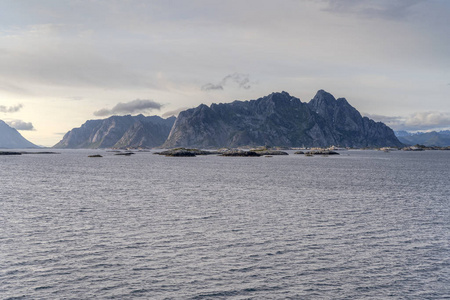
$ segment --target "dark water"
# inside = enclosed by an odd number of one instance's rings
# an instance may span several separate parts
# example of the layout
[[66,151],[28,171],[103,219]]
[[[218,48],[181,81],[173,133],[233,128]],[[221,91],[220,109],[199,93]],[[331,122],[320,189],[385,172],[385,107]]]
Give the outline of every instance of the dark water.
[[[295,155],[269,158],[198,157],[194,158],[168,158],[145,153],[125,157],[102,151],[64,151],[59,155],[29,155],[0,157],[0,299],[338,299],[450,299],[450,151],[403,152],[345,151],[338,157],[307,157]],[[102,153],[104,158],[88,158],[87,154]]]

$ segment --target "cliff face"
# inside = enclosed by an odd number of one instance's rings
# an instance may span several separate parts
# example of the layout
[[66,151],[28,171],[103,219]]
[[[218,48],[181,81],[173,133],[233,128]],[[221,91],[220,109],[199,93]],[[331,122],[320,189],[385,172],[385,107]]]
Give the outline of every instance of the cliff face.
[[337,145],[344,147],[371,147],[390,146],[401,147],[402,143],[397,138],[391,128],[380,122],[376,122],[366,117],[362,117],[360,113],[353,107],[349,104],[345,98],[341,98],[335,99],[330,93],[320,90],[312,100],[308,104],[310,108],[324,119],[333,130]]
[[14,149],[33,148],[39,148],[39,147],[25,139],[17,130],[11,127],[4,122],[5,121],[0,120],[0,148]]
[[109,118],[101,120],[90,120],[85,123],[79,128],[75,128],[65,134],[62,140],[53,147],[56,148],[123,148],[130,147],[134,148],[141,147],[153,147],[160,146],[166,139],[175,120],[175,117],[163,119],[157,116],[146,117],[142,115],[134,116],[126,115],[128,116],[113,116]]
[[284,146],[311,145],[320,146],[319,139],[332,144],[334,140],[330,130],[325,126],[316,126],[322,121],[317,114],[313,113],[306,104],[285,92],[275,93],[257,100],[247,101],[237,101],[227,104],[213,104],[209,107],[204,105],[180,113],[164,146],[169,147],[187,146],[194,147],[234,147],[246,145],[254,146],[259,145],[271,145]]
[[267,145],[292,147],[307,146],[314,146],[323,147],[333,145],[357,147],[402,146],[391,129],[382,123],[377,123],[364,117],[343,98],[337,100],[330,94],[321,89],[309,103],[303,103],[297,98],[290,96],[287,92],[274,93],[256,100],[246,101],[236,101],[226,104],[213,104],[209,107],[204,105],[181,112],[176,120],[164,147],[196,147],[207,148]]

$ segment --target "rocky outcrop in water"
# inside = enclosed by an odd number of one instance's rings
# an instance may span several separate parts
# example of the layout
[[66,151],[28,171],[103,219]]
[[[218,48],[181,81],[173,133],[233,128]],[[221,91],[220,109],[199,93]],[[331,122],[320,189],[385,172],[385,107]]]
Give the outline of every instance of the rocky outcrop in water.
[[26,139],[15,129],[11,127],[7,124],[4,121],[0,120],[0,148],[9,149],[14,149],[35,148],[39,148],[38,146],[30,142]]
[[160,146],[165,141],[168,136],[176,117],[165,119],[158,116],[152,116],[146,117],[142,115],[134,116],[126,115],[128,116],[113,116],[106,119],[94,120],[90,120],[85,123],[79,128],[75,128],[65,134],[62,140],[53,147],[55,148],[147,148]]
[[328,150],[312,150],[307,152],[299,151],[298,151],[293,154],[303,154],[308,156],[319,155],[325,156],[332,155],[340,155],[339,153],[334,151]]
[[261,155],[268,156],[288,155],[289,155],[288,153],[280,150],[271,149],[267,147],[259,147],[261,148],[250,149],[250,151],[255,152]]
[[0,155],[6,156],[11,155],[22,155],[22,153],[20,152],[4,151],[0,151]]
[[188,147],[211,148],[248,146],[271,145],[286,147],[324,147],[332,145],[338,145],[344,147],[367,147],[398,146],[402,145],[395,136],[392,130],[384,124],[364,117],[343,98],[336,99],[330,94],[321,89],[309,103],[304,103],[286,92],[274,93],[256,100],[246,101],[236,101],[225,104],[213,104],[209,107],[203,104],[195,108],[181,112],[176,120],[164,147]]
[[130,156],[136,154],[133,152],[118,152],[120,153],[116,153],[113,155],[120,156]]
[[219,152],[215,151],[209,151],[198,149],[177,148],[173,148],[175,149],[170,149],[165,151],[159,152],[155,152],[154,154],[162,155],[166,156],[183,157],[191,157],[199,155],[212,155],[219,154]]
[[233,150],[228,150],[230,151],[225,151],[221,153],[221,156],[236,157],[259,157],[263,155],[254,151]]
[[23,151],[19,152],[13,151],[0,151],[0,155],[32,155],[30,154],[39,155],[57,154],[61,154],[60,153],[54,152],[43,151],[39,152],[29,152]]

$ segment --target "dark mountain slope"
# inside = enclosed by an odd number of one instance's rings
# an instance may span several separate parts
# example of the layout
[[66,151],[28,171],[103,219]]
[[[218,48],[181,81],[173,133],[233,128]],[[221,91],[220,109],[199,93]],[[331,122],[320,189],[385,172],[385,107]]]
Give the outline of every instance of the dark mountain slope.
[[231,147],[265,145],[294,147],[303,146],[326,146],[335,145],[357,147],[402,146],[391,129],[382,123],[377,123],[367,118],[363,118],[345,99],[335,99],[332,95],[321,90],[310,103],[303,103],[297,98],[290,96],[287,92],[274,93],[256,100],[246,101],[236,101],[226,104],[213,104],[209,107],[204,105],[181,112],[176,120],[164,147]]
[[128,116],[113,116],[106,119],[98,120],[90,120],[85,123],[79,128],[75,128],[65,134],[62,140],[53,147],[56,148],[106,148],[149,147],[155,147],[161,145],[166,139],[175,120],[175,117],[163,119],[157,116],[152,116],[146,117],[142,115],[134,116],[126,115]]
[[380,122],[376,122],[366,117],[362,117],[360,113],[353,107],[349,104],[345,98],[338,98],[337,100],[330,94],[320,89],[312,100],[308,103],[312,110],[325,119],[329,126],[333,128],[335,138],[338,145],[345,147],[363,147],[392,146],[401,147],[402,143],[397,138],[391,128]]

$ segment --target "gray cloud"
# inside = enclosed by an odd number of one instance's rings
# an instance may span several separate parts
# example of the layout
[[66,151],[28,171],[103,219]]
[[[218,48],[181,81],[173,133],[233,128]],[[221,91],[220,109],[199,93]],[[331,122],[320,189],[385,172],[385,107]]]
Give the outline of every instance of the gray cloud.
[[11,113],[18,112],[23,106],[22,104],[18,104],[18,105],[7,107],[3,105],[0,105],[0,112],[7,113]]
[[200,88],[205,91],[212,90],[223,90],[223,85],[221,84],[216,84],[208,83],[204,85]]
[[210,83],[205,84],[200,88],[204,91],[213,90],[223,90],[225,85],[230,82],[237,84],[239,88],[247,89],[251,89],[250,79],[248,74],[238,73],[234,73],[224,77],[220,82],[216,84]]
[[235,73],[225,77],[223,80],[224,84],[228,81],[231,81],[237,83],[240,88],[249,89],[251,88],[249,76],[248,74]]
[[36,130],[31,122],[25,122],[21,120],[13,120],[11,121],[6,122],[8,125],[16,129],[17,130],[31,131]]
[[404,18],[412,14],[411,8],[421,2],[426,0],[398,0],[394,1],[390,0],[380,0],[376,1],[368,0],[325,0],[329,6],[325,10],[330,12],[339,13],[354,14],[362,17],[375,18],[399,20]]
[[399,116],[386,116],[382,115],[374,114],[363,113],[363,115],[368,117],[369,118],[375,120],[379,122],[387,123],[392,122],[398,122],[404,120],[404,118]]
[[111,109],[104,108],[94,112],[94,116],[106,116],[116,114],[131,114],[135,113],[148,111],[156,109],[156,110],[160,110],[163,105],[151,100],[145,100],[137,99],[132,101],[124,103],[120,102]]
[[428,130],[433,129],[446,128],[450,127],[450,112],[417,112],[405,117],[397,116],[388,116],[376,115],[364,114],[368,117],[376,121],[382,122],[390,127],[395,130],[404,130],[409,131]]
[[180,112],[189,109],[186,107],[182,107],[184,108],[181,108],[174,110],[166,112],[163,115],[162,113],[162,117],[168,117],[173,116],[177,117]]

